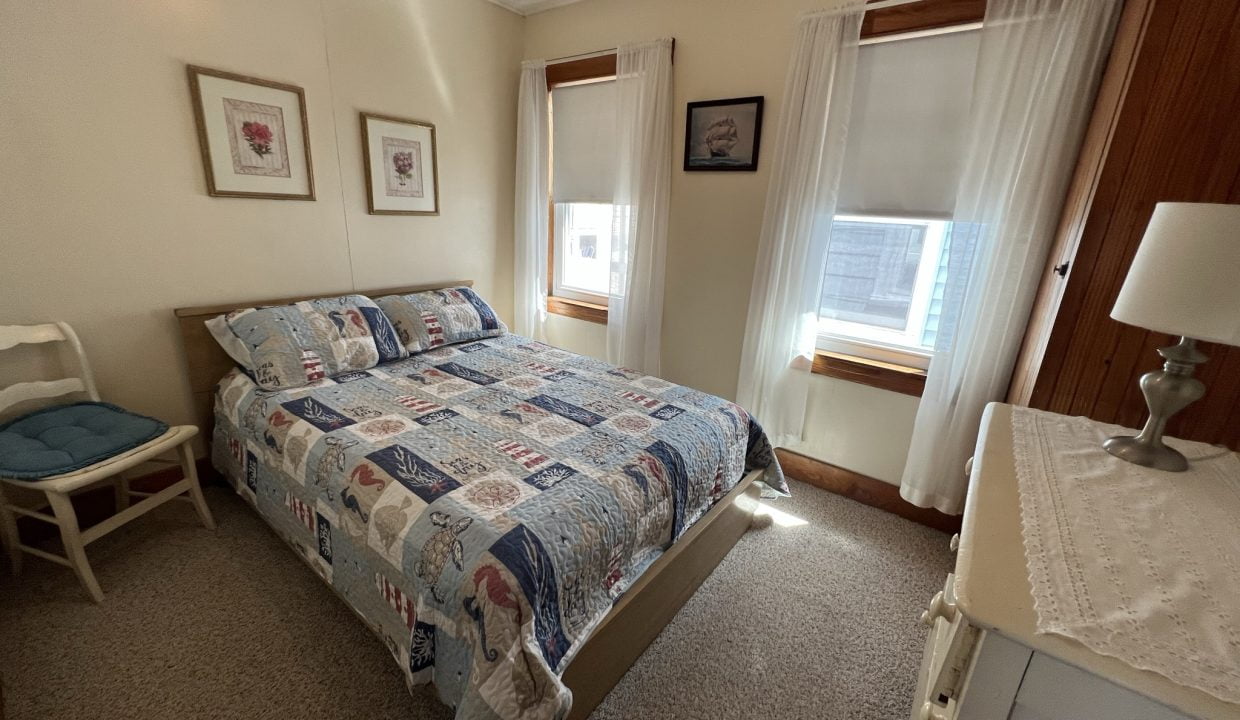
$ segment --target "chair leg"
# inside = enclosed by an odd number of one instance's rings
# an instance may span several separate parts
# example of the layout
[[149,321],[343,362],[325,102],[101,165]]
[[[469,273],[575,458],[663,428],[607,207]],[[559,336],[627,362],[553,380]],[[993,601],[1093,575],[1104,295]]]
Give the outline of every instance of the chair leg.
[[75,511],[67,494],[48,491],[46,495],[59,525],[67,560],[91,598],[97,603],[101,603],[104,596],[87,560]]
[[120,512],[128,508],[130,504],[129,485],[129,481],[124,471],[115,476],[113,481],[115,492],[115,512]]
[[15,514],[7,508],[7,499],[0,488],[0,537],[9,555],[12,573],[15,578],[21,574],[23,560],[20,545],[20,537]]
[[183,470],[184,476],[189,482],[189,495],[201,521],[207,529],[214,530],[216,526],[211,513],[202,492],[196,470],[196,465],[189,441],[177,446],[177,453]]

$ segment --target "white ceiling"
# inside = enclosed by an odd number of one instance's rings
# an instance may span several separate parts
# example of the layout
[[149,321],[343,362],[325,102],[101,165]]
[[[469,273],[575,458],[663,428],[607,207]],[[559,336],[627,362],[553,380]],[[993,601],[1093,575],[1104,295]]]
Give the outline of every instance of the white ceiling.
[[491,2],[507,9],[520,15],[525,16],[581,1],[582,0],[490,0]]

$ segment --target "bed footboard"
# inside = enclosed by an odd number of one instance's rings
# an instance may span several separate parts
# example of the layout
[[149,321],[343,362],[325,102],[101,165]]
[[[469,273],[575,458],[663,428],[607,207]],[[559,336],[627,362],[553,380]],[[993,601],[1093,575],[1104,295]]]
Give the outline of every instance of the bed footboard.
[[605,617],[563,673],[563,680],[574,695],[568,720],[583,720],[593,711],[733,547],[749,527],[759,503],[760,488],[754,481],[761,478],[762,470],[746,474],[735,488],[712,508],[649,567]]

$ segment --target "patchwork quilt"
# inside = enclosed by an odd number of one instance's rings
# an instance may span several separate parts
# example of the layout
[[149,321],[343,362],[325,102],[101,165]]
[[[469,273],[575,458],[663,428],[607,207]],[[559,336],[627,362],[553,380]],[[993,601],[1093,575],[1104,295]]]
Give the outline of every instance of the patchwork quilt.
[[510,334],[435,350],[290,390],[267,392],[238,370],[221,380],[216,399],[214,463],[265,518],[383,639],[411,684],[433,681],[442,700],[456,708],[458,719],[557,718],[565,716],[572,700],[559,675],[615,601],[666,548],[752,469],[765,469],[764,480],[772,489],[786,493],[783,477],[762,429],[741,407],[716,397]]

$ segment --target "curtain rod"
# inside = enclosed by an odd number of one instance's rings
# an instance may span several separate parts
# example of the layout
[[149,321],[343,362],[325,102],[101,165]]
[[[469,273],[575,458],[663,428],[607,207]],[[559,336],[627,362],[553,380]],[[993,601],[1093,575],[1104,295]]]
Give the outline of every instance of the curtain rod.
[[547,64],[555,64],[568,61],[609,54],[615,54],[616,48],[605,49],[585,52],[545,60]]
[[[617,48],[608,48],[599,50],[585,52],[553,58],[545,61],[548,65],[554,64],[592,57],[617,53]],[[672,46],[672,59],[674,63],[676,46],[676,42],[675,38],[671,38]],[[917,0],[898,0],[901,2],[919,1]]]

